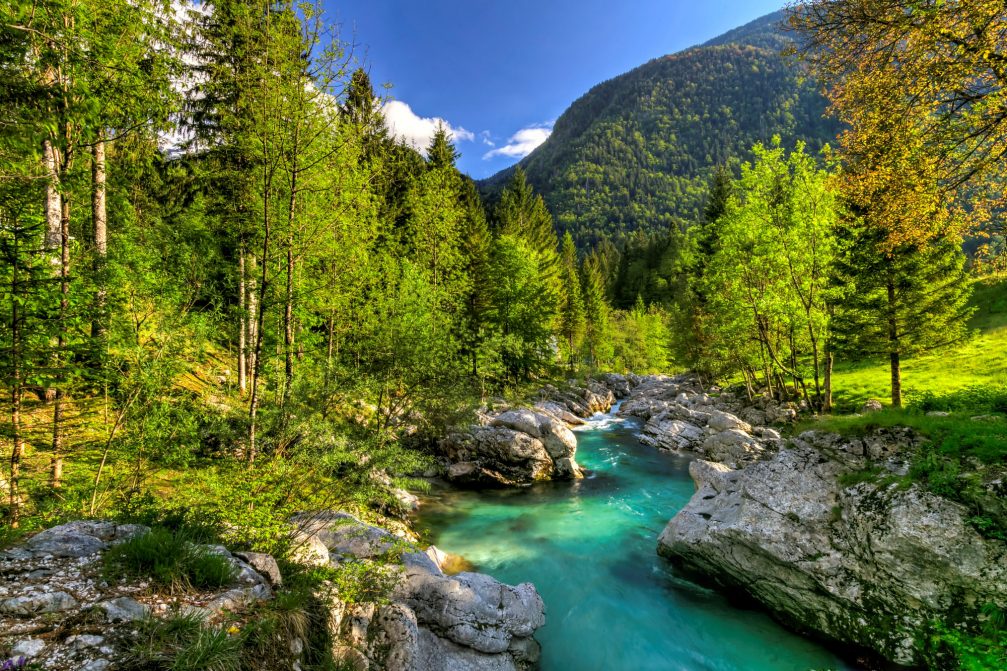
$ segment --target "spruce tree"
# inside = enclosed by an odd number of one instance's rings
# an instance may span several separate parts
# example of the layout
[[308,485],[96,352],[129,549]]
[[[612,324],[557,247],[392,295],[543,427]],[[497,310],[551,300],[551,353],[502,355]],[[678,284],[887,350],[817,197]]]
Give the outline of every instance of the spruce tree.
[[567,367],[572,371],[575,366],[575,360],[583,340],[585,328],[585,309],[577,263],[576,249],[571,234],[566,232],[563,239],[560,258],[562,285],[562,294],[560,308],[560,326],[559,331],[566,348]]
[[853,221],[846,224],[841,234],[849,243],[834,266],[834,282],[843,299],[838,305],[832,322],[833,346],[838,354],[852,358],[885,357],[889,359],[891,378],[891,402],[894,407],[903,406],[901,364],[904,357],[952,346],[970,336],[966,323],[974,311],[968,304],[971,288],[964,271],[965,261],[960,238],[953,236],[938,236],[923,244],[908,244],[890,248],[886,231]]

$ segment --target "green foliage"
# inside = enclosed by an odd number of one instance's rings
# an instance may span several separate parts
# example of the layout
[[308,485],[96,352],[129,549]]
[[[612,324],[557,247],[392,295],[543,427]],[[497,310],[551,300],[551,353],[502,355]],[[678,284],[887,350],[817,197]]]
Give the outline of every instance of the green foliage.
[[1007,623],[1005,623],[1004,611],[995,604],[989,603],[983,606],[983,622],[981,627],[969,629],[953,626],[940,622],[933,622],[930,631],[924,642],[924,651],[925,661],[929,668],[953,671],[992,671],[1004,668],[1007,664]]
[[134,537],[114,547],[104,554],[105,570],[110,576],[125,577],[135,576],[149,579],[155,584],[172,592],[218,588],[231,583],[236,576],[236,571],[227,559],[191,542],[183,533],[163,528],[153,528],[148,532]]

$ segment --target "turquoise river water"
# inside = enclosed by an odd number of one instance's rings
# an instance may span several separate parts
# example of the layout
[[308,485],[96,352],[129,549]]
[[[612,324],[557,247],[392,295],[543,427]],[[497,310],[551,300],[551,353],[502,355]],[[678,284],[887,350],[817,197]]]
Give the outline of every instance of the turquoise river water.
[[829,651],[782,628],[762,613],[733,607],[721,596],[677,577],[671,567],[656,555],[656,539],[666,523],[691,497],[694,487],[687,470],[688,460],[641,445],[634,437],[634,425],[601,418],[578,433],[578,462],[592,473],[586,479],[571,483],[546,483],[520,491],[438,492],[421,509],[419,525],[440,549],[466,557],[479,570],[507,583],[534,582],[546,604],[546,625],[535,634],[543,648],[541,671],[806,671],[810,669],[851,669]]

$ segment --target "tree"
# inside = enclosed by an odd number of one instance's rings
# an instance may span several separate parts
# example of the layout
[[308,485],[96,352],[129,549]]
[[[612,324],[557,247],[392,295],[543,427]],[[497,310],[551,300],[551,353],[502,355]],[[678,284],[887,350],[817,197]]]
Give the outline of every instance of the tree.
[[[731,199],[718,227],[718,245],[701,284],[711,319],[706,322],[713,331],[713,370],[742,372],[750,381],[761,368],[767,387],[785,393],[784,377],[792,379],[795,392],[809,397],[807,377],[813,378],[814,403],[821,408],[828,393],[822,391],[822,344],[828,329],[828,308],[825,300],[829,269],[835,254],[836,198],[827,172],[818,168],[801,143],[788,155],[777,136],[770,147],[754,146],[755,162],[745,165],[736,186],[737,198]],[[810,358],[810,371],[805,368],[805,354]]]
[[556,300],[547,278],[543,277],[540,253],[521,237],[503,234],[494,241],[489,265],[488,282],[490,301],[486,321],[493,333],[484,346],[484,358],[498,359],[506,376],[513,380],[526,379],[542,370],[551,357],[550,346]]
[[598,254],[591,254],[583,261],[581,269],[582,292],[584,305],[585,323],[584,348],[585,358],[591,368],[596,369],[609,362],[612,356],[611,309],[606,300],[602,267],[604,262]]
[[868,225],[862,217],[848,221],[841,235],[850,242],[834,266],[835,281],[843,295],[843,301],[837,305],[832,327],[835,337],[837,353],[858,358],[884,356],[889,359],[891,375],[891,404],[901,408],[903,401],[901,371],[901,362],[905,357],[953,345],[968,337],[967,320],[975,310],[968,305],[971,288],[964,275],[965,256],[961,250],[961,239],[954,236],[938,236],[922,244],[907,244],[891,249],[884,229]]
[[580,277],[577,260],[577,255],[572,236],[567,231],[563,239],[560,256],[562,284],[562,293],[559,311],[559,332],[566,348],[567,367],[572,371],[584,337],[586,316]]
[[[793,6],[791,21],[806,37],[801,53],[828,91],[832,110],[859,141],[843,142],[844,152],[854,158],[875,145],[862,140],[873,137],[880,143],[891,139],[892,128],[900,128],[916,137],[933,166],[942,199],[970,201],[969,214],[974,223],[981,222],[1004,197],[1002,181],[1007,174],[1007,50],[1007,10],[1001,1],[958,2],[902,0],[814,0]],[[932,234],[926,217],[906,220],[901,228],[890,230],[893,245],[924,241]]]

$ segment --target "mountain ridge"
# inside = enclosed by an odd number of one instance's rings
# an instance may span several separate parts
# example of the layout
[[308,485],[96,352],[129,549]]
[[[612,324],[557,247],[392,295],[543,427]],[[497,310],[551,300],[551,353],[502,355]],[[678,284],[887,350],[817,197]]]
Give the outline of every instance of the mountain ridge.
[[551,137],[521,162],[479,183],[490,200],[518,166],[525,170],[532,185],[542,194],[561,231],[569,230],[583,247],[605,238],[622,239],[636,230],[659,231],[697,219],[702,208],[707,178],[716,165],[747,158],[752,145],[779,135],[788,146],[801,139],[813,152],[836,136],[837,124],[823,117],[826,102],[813,83],[805,78],[799,65],[780,53],[793,40],[781,25],[786,13],[778,10],[705,42],[676,53],[655,58],[621,75],[599,83],[574,102],[557,120]]

